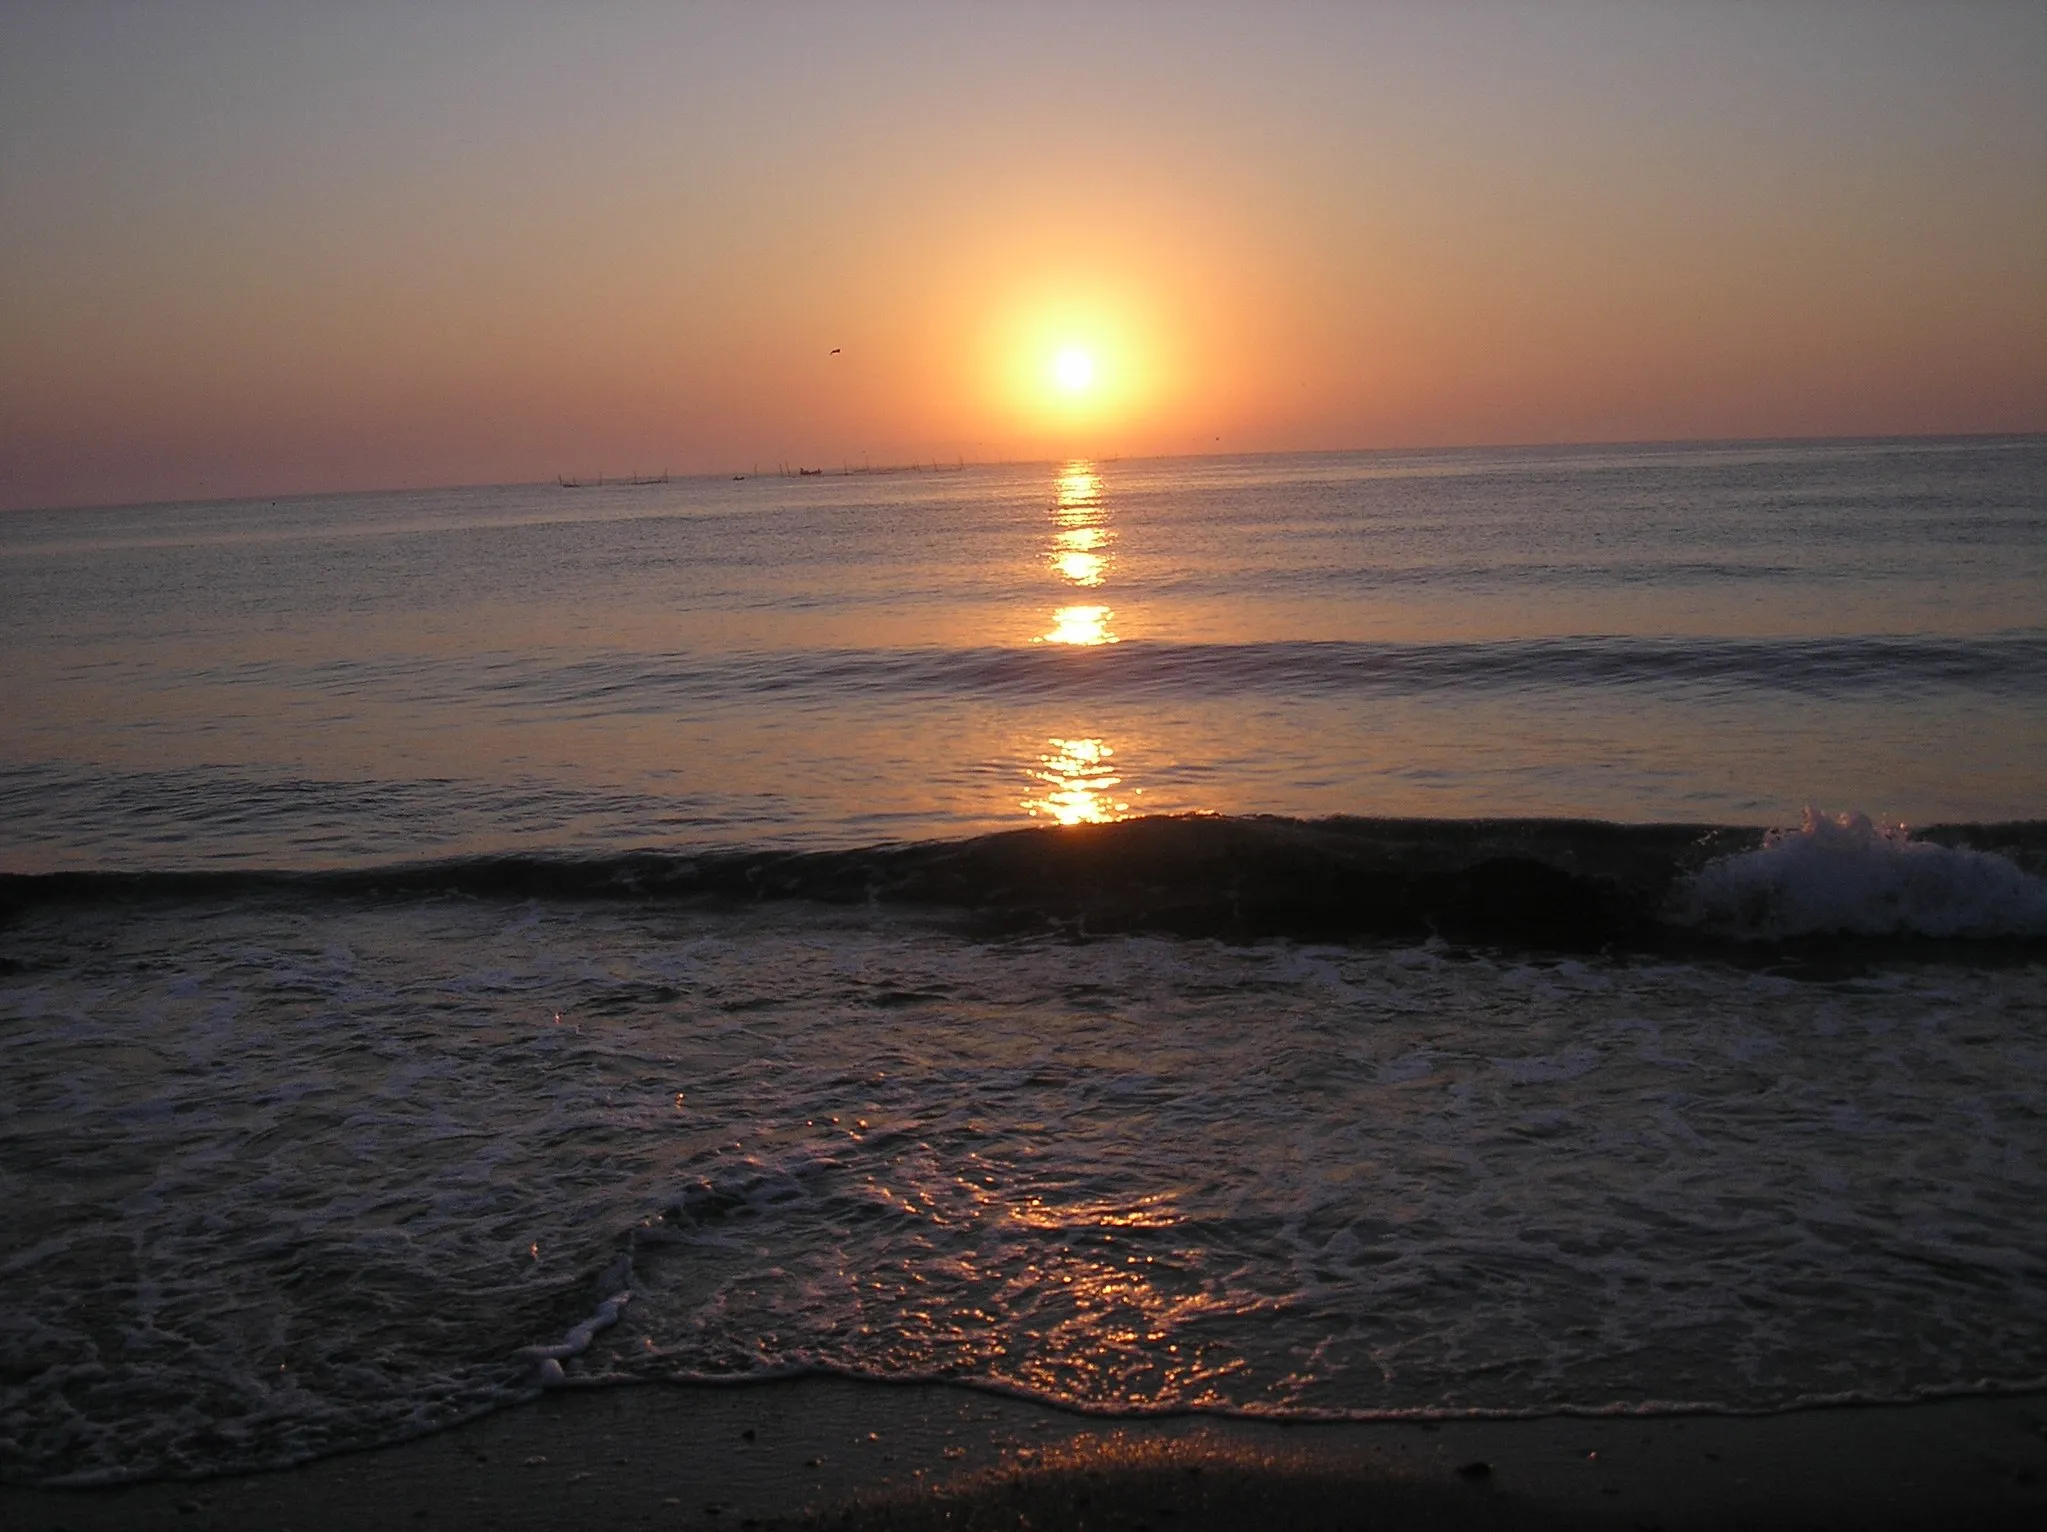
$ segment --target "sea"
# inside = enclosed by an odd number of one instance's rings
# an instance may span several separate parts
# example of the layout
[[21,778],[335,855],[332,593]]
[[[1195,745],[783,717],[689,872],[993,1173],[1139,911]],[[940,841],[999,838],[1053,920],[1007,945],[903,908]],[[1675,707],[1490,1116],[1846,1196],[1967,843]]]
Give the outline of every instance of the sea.
[[1194,1411],[1300,1420],[1739,1410],[2047,1388],[2047,438],[1705,444],[1120,460],[490,487],[6,514],[0,529],[0,1477],[56,1485],[253,1470],[422,1434],[562,1388],[683,1380],[730,1388],[809,1374],[951,1381],[1109,1417]]

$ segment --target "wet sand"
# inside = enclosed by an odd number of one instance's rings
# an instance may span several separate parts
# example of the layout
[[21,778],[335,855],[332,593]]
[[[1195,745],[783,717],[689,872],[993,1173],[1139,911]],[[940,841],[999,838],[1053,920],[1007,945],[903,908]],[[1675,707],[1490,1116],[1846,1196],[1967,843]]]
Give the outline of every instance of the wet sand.
[[1283,1426],[1197,1417],[1105,1422],[965,1389],[808,1380],[727,1388],[664,1386],[567,1390],[435,1436],[268,1474],[90,1490],[0,1489],[0,1523],[19,1532],[144,1527],[245,1529],[641,1527],[1258,1528],[1910,1528],[2047,1526],[2047,1394],[1771,1415]]

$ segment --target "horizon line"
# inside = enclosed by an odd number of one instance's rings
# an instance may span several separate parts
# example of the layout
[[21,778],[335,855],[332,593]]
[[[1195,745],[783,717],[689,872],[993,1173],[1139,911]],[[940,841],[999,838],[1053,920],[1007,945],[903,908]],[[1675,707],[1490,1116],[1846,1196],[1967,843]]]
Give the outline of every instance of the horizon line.
[[[2022,441],[2047,437],[2047,428],[2017,431],[1896,432],[1765,436],[1720,436],[1444,443],[1400,446],[1361,446],[1137,454],[1106,452],[968,460],[955,453],[955,464],[921,458],[900,463],[805,470],[799,477],[848,478],[921,472],[1030,467],[1075,462],[1163,463],[1215,459],[1289,458],[1481,452],[1583,451],[1587,450],[1848,444]],[[124,510],[311,500],[356,496],[496,489],[650,487],[681,481],[736,481],[757,478],[799,478],[784,465],[783,471],[728,468],[642,476],[623,475],[604,483],[600,478],[567,485],[561,473],[550,479],[451,481],[243,493],[222,496],[182,495],[136,500],[62,502],[0,507],[0,515],[29,515],[76,511]]]

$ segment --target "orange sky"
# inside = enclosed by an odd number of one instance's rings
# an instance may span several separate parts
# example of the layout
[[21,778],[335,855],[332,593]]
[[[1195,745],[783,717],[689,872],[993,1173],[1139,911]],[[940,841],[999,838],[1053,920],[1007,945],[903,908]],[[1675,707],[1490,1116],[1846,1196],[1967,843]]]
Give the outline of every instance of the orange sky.
[[[1874,4],[1749,7],[1625,4],[975,9],[907,6],[354,10],[308,6],[10,7],[0,30],[0,506],[21,506],[767,465],[1505,442],[2047,430],[2047,10]],[[1069,346],[1093,356],[1093,385],[1065,395],[1049,369]]]

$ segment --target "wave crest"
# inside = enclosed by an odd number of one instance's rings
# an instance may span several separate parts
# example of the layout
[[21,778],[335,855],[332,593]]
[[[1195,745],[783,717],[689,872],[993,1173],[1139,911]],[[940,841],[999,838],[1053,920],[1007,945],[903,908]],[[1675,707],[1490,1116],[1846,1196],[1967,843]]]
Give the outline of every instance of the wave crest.
[[1680,904],[1686,922],[1725,934],[1770,938],[1839,933],[1870,936],[1908,934],[1939,938],[2047,935],[2047,879],[2029,875],[2008,858],[1993,852],[1911,839],[1904,825],[1853,812],[1829,814],[1806,807],[1799,827],[1770,830],[1757,849],[1716,859],[1692,875]]
[[[1908,837],[1902,826],[1808,811],[1796,830],[1555,820],[1290,819],[1272,816],[1147,815],[1111,824],[1013,829],[958,841],[887,843],[846,849],[674,849],[591,857],[519,855],[320,871],[160,871],[0,874],[0,930],[35,907],[177,901],[401,900],[437,897],[699,903],[735,907],[773,901],[912,906],[951,913],[987,934],[1056,930],[1091,936],[1143,931],[1228,939],[1428,939],[1553,950],[1662,949],[1826,935],[2039,941],[2047,931],[2047,821],[1946,826]],[[0,954],[0,973],[19,961]]]

